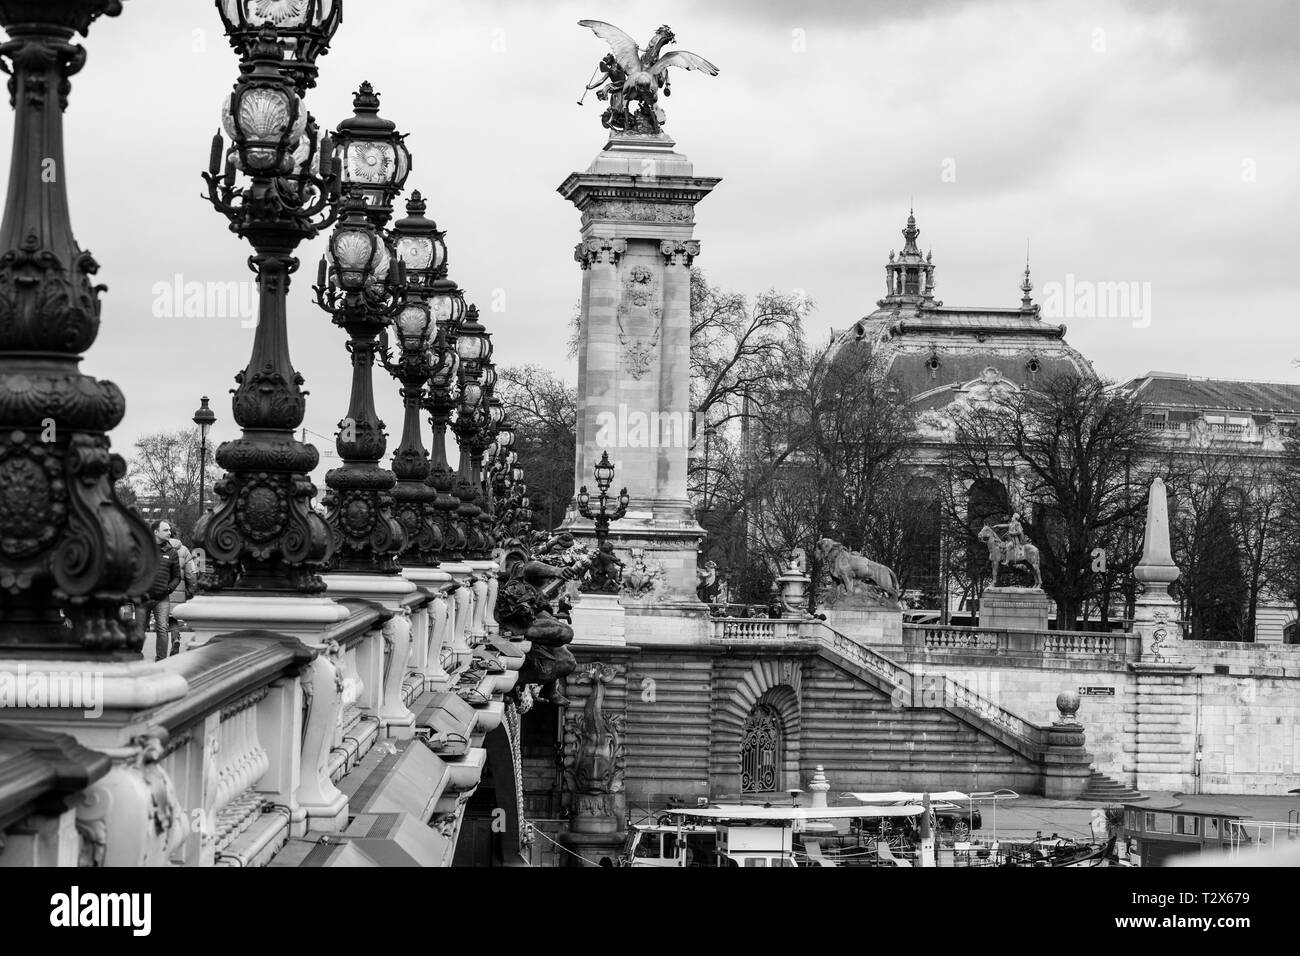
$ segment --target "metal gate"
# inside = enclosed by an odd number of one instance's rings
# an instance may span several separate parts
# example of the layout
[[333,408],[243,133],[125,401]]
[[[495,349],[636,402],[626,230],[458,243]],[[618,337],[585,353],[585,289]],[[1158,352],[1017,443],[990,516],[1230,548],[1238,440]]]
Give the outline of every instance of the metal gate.
[[745,793],[773,792],[777,789],[780,743],[780,727],[779,716],[773,708],[764,704],[758,704],[742,726],[741,755],[741,790]]

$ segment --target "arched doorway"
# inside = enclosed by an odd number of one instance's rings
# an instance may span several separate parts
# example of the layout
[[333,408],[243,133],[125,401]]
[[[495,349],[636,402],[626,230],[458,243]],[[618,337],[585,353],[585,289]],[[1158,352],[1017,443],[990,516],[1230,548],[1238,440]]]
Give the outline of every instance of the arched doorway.
[[776,792],[780,775],[782,755],[782,733],[780,716],[773,706],[763,703],[757,703],[742,726],[740,755],[741,769],[741,793]]

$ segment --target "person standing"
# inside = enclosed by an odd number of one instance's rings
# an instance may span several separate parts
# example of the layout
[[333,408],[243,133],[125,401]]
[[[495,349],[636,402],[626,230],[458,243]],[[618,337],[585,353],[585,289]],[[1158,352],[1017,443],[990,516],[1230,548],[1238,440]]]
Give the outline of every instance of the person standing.
[[[170,597],[171,610],[193,598],[196,592],[198,564],[195,554],[177,537],[171,536],[169,542],[177,554],[181,571],[181,578]],[[174,617],[168,625],[172,635],[171,654],[178,653],[180,646],[180,624]]]
[[182,578],[180,559],[170,542],[172,531],[169,522],[157,519],[152,525],[159,556],[158,569],[146,596],[145,614],[146,628],[152,623],[156,641],[155,660],[161,660],[168,656],[171,646],[169,624],[172,592],[176,589]]

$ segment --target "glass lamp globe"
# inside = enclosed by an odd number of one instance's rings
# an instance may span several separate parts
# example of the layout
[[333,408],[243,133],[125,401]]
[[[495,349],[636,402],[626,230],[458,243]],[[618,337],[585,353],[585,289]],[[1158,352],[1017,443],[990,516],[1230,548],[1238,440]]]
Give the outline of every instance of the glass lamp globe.
[[427,346],[431,322],[429,311],[422,302],[410,302],[403,307],[394,320],[404,350],[411,352],[419,352]]
[[608,456],[608,452],[603,452],[600,462],[595,466],[594,471],[598,485],[603,489],[607,488],[612,481],[615,473],[615,469]]
[[342,186],[345,193],[360,196],[368,206],[387,210],[396,196],[401,192],[410,171],[410,153],[404,143],[404,135],[397,132],[395,124],[378,116],[379,98],[370,83],[363,83],[353,99],[354,115],[338,124],[335,139],[335,149],[342,168]]
[[367,221],[351,215],[332,232],[328,245],[326,257],[337,285],[345,291],[354,292],[364,289],[382,275],[387,277],[389,256],[385,245]]

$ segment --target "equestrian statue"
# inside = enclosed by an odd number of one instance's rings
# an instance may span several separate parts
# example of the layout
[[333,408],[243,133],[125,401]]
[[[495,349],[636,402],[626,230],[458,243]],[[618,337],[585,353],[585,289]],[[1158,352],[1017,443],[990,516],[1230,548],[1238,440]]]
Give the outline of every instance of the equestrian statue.
[[[985,524],[977,536],[978,540],[987,546],[989,559],[992,566],[992,586],[997,587],[1000,566],[1025,565],[1031,569],[1034,577],[1034,588],[1041,589],[1040,551],[1027,540],[1019,513],[1014,513],[1008,522],[994,525]],[[998,532],[1005,528],[1005,537]]]

